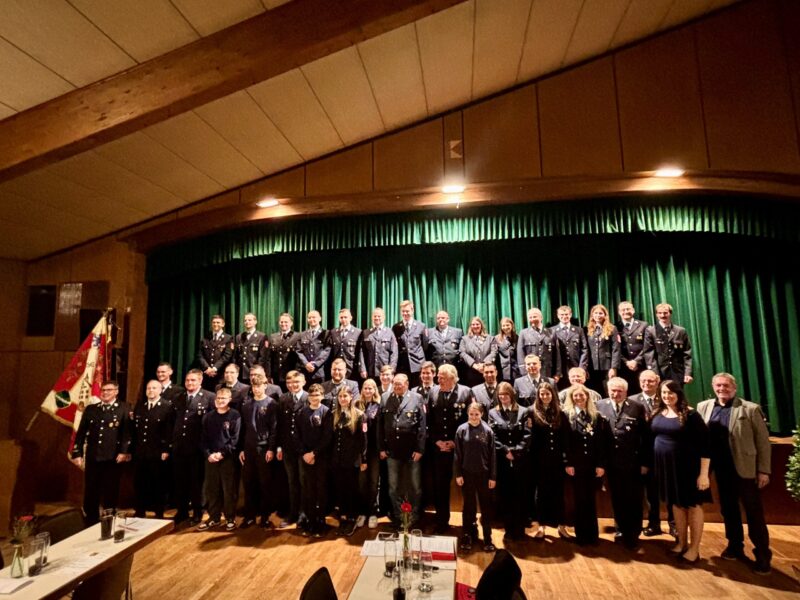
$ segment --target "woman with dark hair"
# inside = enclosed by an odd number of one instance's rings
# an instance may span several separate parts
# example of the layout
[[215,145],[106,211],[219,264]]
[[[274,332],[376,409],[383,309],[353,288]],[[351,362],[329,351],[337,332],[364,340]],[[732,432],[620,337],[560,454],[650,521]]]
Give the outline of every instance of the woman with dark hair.
[[350,388],[340,387],[333,413],[333,429],[332,462],[336,501],[340,511],[340,522],[337,535],[351,536],[356,528],[356,517],[358,513],[359,472],[367,470],[367,428],[364,413],[355,406]]
[[518,335],[515,330],[515,325],[513,320],[508,317],[502,317],[500,321],[500,331],[495,337],[496,351],[498,366],[500,380],[512,383],[518,377],[516,361]]
[[459,349],[460,358],[464,365],[463,381],[460,383],[471,387],[484,383],[483,372],[484,364],[491,364],[495,362],[496,350],[495,338],[487,334],[484,322],[477,315],[471,318],[468,333],[461,338]]
[[566,538],[570,537],[564,524],[564,469],[566,465],[566,453],[570,432],[570,424],[567,416],[561,409],[556,388],[551,382],[544,382],[539,385],[533,406],[528,409],[528,421],[532,432],[531,452],[533,500],[534,538],[538,540],[544,539],[546,526],[557,527],[560,536]]
[[607,397],[606,388],[607,380],[615,376],[620,366],[620,343],[618,330],[610,321],[608,308],[601,304],[591,307],[586,328],[586,333],[589,349],[589,362],[587,386],[600,394],[603,398]]
[[689,563],[697,563],[704,522],[702,504],[712,501],[709,487],[710,441],[708,428],[702,417],[689,406],[683,389],[678,382],[667,380],[661,384],[659,397],[654,408],[651,429],[654,436],[654,466],[661,497],[673,510],[678,536],[678,544],[669,551]]
[[524,538],[525,522],[525,481],[528,470],[528,448],[531,436],[527,423],[527,409],[518,405],[513,387],[509,382],[501,382],[497,387],[498,405],[489,411],[488,423],[495,435],[495,447],[497,468],[498,512],[504,516],[505,538],[512,540],[520,540]]
[[590,400],[587,388],[579,383],[568,388],[563,410],[567,414],[570,427],[565,471],[568,476],[573,490],[575,510],[575,537],[578,544],[585,545],[598,543],[599,534],[596,506],[596,491],[599,483],[605,473],[606,457],[606,450],[610,435],[608,423]]

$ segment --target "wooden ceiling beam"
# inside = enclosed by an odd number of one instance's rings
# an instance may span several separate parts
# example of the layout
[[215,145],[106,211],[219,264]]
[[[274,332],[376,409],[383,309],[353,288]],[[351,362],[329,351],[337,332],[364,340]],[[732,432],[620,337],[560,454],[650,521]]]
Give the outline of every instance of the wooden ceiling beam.
[[101,81],[76,90],[0,121],[0,182],[88,150],[288,71],[460,3],[465,0],[295,0]]

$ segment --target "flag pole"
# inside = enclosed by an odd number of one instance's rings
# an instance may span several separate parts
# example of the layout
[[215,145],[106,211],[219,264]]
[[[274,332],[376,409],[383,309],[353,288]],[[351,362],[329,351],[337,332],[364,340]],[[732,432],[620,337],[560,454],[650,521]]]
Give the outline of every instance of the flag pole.
[[28,423],[28,424],[25,429],[25,433],[29,432],[38,417],[40,413],[40,411],[38,411],[34,413],[34,414]]

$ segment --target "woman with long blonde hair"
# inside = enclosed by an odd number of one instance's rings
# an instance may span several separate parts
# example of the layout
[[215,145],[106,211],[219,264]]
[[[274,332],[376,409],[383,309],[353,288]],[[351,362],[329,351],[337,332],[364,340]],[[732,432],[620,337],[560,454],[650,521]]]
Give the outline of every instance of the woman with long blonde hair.
[[333,425],[332,462],[336,502],[340,511],[340,522],[337,535],[351,536],[356,528],[359,472],[367,469],[367,427],[363,411],[359,410],[353,401],[353,394],[349,388],[343,386],[339,391],[333,415]]
[[356,521],[356,527],[362,527],[367,521],[370,528],[376,528],[378,522],[377,515],[378,509],[377,502],[381,460],[380,462],[377,444],[377,419],[379,412],[381,399],[376,381],[370,378],[365,380],[362,385],[360,398],[358,402],[359,406],[364,413],[364,421],[367,426],[366,470],[361,470],[359,475],[360,513]]
[[620,350],[620,337],[616,327],[611,322],[608,309],[603,304],[597,304],[591,308],[586,327],[586,334],[589,346],[588,387],[599,393],[603,397],[607,397],[606,388],[607,380],[615,376],[620,366],[621,357]]

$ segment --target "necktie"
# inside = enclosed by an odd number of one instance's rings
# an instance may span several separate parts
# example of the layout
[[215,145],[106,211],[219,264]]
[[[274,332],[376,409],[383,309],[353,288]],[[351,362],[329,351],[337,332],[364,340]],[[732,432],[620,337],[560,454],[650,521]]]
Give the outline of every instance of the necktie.
[[629,322],[625,324],[625,328],[626,330],[630,330],[633,323]]
[[494,387],[488,386],[487,387],[487,392],[490,398],[492,398],[494,394]]
[[288,331],[287,333],[282,333],[282,338],[285,339],[283,340],[288,339],[289,335]]
[[190,406],[193,401],[195,396],[193,394],[188,396],[188,403]]
[[619,417],[622,407],[622,403],[615,403],[615,412],[617,417]]
[[404,324],[406,333],[408,332],[410,328],[410,324],[409,322],[405,322]]

